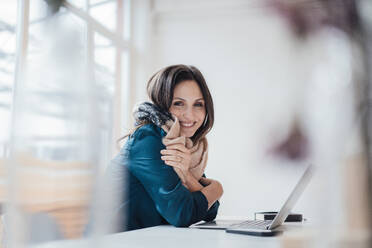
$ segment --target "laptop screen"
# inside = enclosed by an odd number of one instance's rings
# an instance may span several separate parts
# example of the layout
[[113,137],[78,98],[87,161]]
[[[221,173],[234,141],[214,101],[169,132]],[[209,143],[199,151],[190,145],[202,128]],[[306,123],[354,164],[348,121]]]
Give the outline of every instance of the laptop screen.
[[285,203],[268,228],[269,229],[273,229],[279,226],[284,223],[285,220],[294,206],[301,195],[308,184],[313,175],[315,169],[315,165],[309,165],[308,167],[295,187],[288,198]]

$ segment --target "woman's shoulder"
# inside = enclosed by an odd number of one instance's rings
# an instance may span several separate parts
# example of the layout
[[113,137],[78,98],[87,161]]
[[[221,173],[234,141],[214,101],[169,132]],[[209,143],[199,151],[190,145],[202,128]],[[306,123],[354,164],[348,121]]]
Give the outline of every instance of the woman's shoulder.
[[147,124],[146,124],[138,128],[134,133],[130,135],[130,139],[132,139],[136,140],[145,138],[149,136],[152,136],[160,138],[160,139],[165,136],[164,130],[155,125],[151,123]]
[[153,156],[157,157],[160,156],[159,151],[164,148],[162,141],[163,136],[164,138],[164,131],[160,128],[153,124],[147,124],[140,127],[132,134],[131,134],[123,148],[121,152],[132,158],[140,154],[145,157],[149,156]]
[[142,126],[141,126],[130,135],[125,145],[124,146],[124,150],[140,150],[144,148],[153,148],[162,146],[162,139],[165,135],[165,131],[153,124],[146,124]]

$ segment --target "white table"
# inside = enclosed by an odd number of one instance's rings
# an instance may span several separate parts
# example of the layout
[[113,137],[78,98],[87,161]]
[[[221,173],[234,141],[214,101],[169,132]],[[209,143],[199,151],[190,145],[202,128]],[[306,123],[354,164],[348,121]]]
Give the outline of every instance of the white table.
[[[280,243],[283,236],[271,237],[260,237],[237,234],[226,233],[224,230],[205,230],[189,228],[178,228],[168,225],[163,226],[159,226],[126,232],[109,235],[103,237],[99,240],[91,240],[87,239],[83,240],[73,240],[52,242],[36,246],[38,248],[73,248],[90,248],[97,247],[114,248],[118,247],[123,248],[136,248],[147,247],[153,248],[157,247],[162,248],[194,248],[199,247],[206,248],[211,247],[215,248],[222,247],[253,247],[257,248],[262,247],[269,248],[280,247]],[[290,232],[290,229],[297,229],[302,228],[301,224],[286,224],[281,228]]]

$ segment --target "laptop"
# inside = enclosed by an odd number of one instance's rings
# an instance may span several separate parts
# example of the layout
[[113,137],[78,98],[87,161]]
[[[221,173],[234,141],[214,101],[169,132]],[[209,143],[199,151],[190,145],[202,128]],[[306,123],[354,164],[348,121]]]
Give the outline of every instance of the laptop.
[[197,223],[189,226],[193,228],[210,229],[223,229],[230,233],[236,233],[252,235],[259,236],[273,236],[281,233],[281,231],[276,228],[283,224],[285,220],[308,184],[314,173],[315,166],[309,165],[298,182],[286,201],[276,216],[273,220],[249,220],[245,221],[219,220],[209,222]]

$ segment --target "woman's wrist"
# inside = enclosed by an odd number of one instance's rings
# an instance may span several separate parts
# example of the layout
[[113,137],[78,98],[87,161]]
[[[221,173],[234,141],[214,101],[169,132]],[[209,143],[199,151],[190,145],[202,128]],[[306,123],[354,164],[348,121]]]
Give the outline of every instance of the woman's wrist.
[[203,189],[203,185],[199,183],[200,182],[196,179],[195,179],[193,175],[192,175],[189,171],[184,173],[186,179],[186,183],[185,183],[188,189],[192,192],[199,191]]

